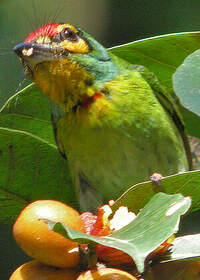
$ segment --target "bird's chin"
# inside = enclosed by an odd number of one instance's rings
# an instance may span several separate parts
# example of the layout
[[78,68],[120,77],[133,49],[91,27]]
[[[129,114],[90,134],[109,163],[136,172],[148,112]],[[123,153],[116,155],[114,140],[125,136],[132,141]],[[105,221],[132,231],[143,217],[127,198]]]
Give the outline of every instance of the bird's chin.
[[24,60],[20,59],[24,69],[25,74],[31,78],[32,79],[33,79],[34,67],[33,65],[28,62]]
[[43,58],[39,59],[40,58],[34,59],[36,58],[32,59],[28,59],[20,58],[20,60],[23,66],[25,74],[30,77],[33,81],[34,79],[34,74],[38,68],[39,67],[43,64],[47,62],[51,62],[49,61],[56,60],[52,58],[53,59],[41,59]]

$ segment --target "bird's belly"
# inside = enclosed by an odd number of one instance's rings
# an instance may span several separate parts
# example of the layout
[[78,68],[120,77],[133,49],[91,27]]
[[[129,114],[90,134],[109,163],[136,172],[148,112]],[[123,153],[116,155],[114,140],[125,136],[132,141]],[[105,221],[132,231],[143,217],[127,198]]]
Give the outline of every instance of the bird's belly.
[[124,130],[122,129],[116,129],[96,127],[81,130],[79,126],[76,129],[72,130],[67,134],[61,133],[65,135],[63,141],[65,149],[74,180],[80,175],[87,179],[88,183],[102,194],[106,201],[111,199],[115,199],[129,187],[137,183],[149,179],[153,172],[159,172],[164,176],[184,171],[188,169],[188,165],[186,156],[181,137],[176,131],[172,135],[167,131],[161,128],[158,130],[145,130],[143,126],[141,131],[133,128]]

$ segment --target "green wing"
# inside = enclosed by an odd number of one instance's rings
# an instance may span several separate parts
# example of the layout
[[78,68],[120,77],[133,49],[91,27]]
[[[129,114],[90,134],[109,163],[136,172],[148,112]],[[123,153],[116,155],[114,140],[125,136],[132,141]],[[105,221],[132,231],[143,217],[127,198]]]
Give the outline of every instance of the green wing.
[[139,72],[143,77],[149,84],[153,90],[157,98],[163,107],[169,114],[173,120],[177,127],[182,137],[187,156],[190,170],[192,170],[192,157],[189,144],[188,139],[186,135],[184,122],[178,108],[178,98],[173,94],[175,93],[170,93],[160,82],[156,76],[145,67],[144,66],[136,65],[132,65],[133,69]]

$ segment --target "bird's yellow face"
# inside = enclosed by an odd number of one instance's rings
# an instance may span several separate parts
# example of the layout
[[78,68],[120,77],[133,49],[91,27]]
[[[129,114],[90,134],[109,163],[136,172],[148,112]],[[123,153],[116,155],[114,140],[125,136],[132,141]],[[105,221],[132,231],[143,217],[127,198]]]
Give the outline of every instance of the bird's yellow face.
[[118,70],[112,61],[110,56],[105,48],[86,32],[67,23],[63,24],[55,23],[44,25],[28,35],[24,42],[14,47],[14,50],[23,64],[25,72],[36,84],[40,88],[42,92],[46,94],[65,111],[69,111],[83,104],[88,104],[88,98],[94,100],[98,97],[100,91],[103,96],[105,83],[111,80],[118,74]]
[[[41,27],[32,33],[26,38],[24,42],[27,43],[35,43],[40,45],[47,46],[51,47],[54,52],[55,55],[59,55],[60,52],[64,54],[64,50],[68,53],[88,53],[89,51],[89,46],[86,40],[85,39],[80,37],[79,35],[79,31],[73,26],[69,24],[58,24],[54,23],[56,24],[48,24]],[[24,54],[23,52],[24,57],[29,57],[31,54],[31,50],[28,48],[29,49],[25,49]]]
[[[89,44],[80,31],[70,24],[62,24],[55,23],[42,26],[30,34],[23,43],[17,45],[14,49],[22,62],[26,73],[38,86],[41,90],[53,99],[58,104],[66,104],[71,107],[79,101],[81,95],[86,93],[87,84],[91,84],[92,74],[86,71],[84,67],[80,65],[73,59],[73,55],[76,54],[82,55],[87,54],[91,51]],[[70,92],[71,96],[66,96],[66,92]]]

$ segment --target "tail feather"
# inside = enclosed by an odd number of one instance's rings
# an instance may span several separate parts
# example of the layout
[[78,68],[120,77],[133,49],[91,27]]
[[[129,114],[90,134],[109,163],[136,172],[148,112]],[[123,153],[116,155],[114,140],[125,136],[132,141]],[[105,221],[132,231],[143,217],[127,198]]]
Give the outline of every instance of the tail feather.
[[79,173],[77,177],[78,177],[75,183],[75,184],[77,187],[77,193],[80,205],[80,208],[82,212],[89,211],[94,213],[96,212],[98,207],[102,205],[104,202],[102,195],[92,186],[86,177],[83,173]]

